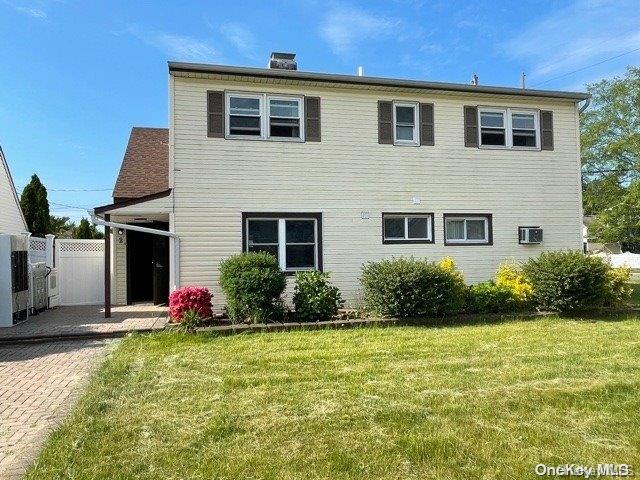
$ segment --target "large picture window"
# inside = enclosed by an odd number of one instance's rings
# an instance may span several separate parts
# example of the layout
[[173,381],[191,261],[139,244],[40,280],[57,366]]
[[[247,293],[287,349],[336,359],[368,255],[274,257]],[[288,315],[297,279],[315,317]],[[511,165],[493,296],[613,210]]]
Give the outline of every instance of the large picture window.
[[479,146],[487,148],[539,149],[540,141],[539,112],[534,110],[486,107],[479,107],[478,112],[480,129],[479,130]]
[[382,213],[383,233],[383,243],[387,244],[402,243],[433,243],[433,214],[429,213],[423,214],[405,213]]
[[444,214],[445,245],[464,245],[468,244],[473,245],[489,245],[493,243],[492,232],[492,216],[489,214]]
[[244,213],[243,218],[243,251],[263,251],[274,255],[278,260],[281,269],[286,272],[293,272],[303,270],[322,270],[322,218],[320,213],[294,213],[290,214],[278,213]]

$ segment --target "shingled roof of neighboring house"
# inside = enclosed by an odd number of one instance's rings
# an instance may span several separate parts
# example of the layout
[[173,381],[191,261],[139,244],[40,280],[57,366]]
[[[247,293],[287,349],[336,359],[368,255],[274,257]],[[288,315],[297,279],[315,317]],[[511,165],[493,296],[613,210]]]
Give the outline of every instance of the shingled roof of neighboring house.
[[114,201],[137,198],[165,191],[169,188],[168,176],[169,164],[169,149],[168,142],[169,132],[167,128],[132,127],[127,147],[113,192]]

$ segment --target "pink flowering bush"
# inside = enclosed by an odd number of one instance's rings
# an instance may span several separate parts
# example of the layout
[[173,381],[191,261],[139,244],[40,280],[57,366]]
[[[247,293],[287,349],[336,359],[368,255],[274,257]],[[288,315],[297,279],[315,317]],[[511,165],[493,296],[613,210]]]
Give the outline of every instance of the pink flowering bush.
[[175,321],[181,321],[185,313],[191,310],[197,313],[200,318],[208,318],[212,316],[212,312],[211,303],[212,295],[206,287],[187,286],[178,289],[172,292],[169,297],[169,311],[171,318]]

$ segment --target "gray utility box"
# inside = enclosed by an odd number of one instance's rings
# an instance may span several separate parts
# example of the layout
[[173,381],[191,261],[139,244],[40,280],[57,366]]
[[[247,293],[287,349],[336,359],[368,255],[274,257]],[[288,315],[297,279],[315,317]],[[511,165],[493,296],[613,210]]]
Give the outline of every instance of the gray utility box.
[[8,327],[27,319],[29,307],[29,280],[28,257],[28,237],[19,235],[0,235],[0,327]]
[[48,269],[45,262],[39,262],[31,265],[31,303],[32,313],[37,313],[46,309],[48,304],[47,281],[47,273]]

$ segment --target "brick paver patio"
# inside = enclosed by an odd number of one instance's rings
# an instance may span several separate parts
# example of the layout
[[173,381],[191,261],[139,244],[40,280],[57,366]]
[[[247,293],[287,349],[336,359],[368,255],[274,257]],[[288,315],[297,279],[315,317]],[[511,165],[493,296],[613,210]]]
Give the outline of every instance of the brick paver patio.
[[85,384],[90,374],[108,352],[120,340],[73,340],[30,344],[0,345],[0,479],[15,479],[20,478],[36,456],[53,427],[57,426],[69,411],[75,399]]
[[113,307],[112,318],[104,319],[104,309],[100,306],[67,306],[48,310],[30,318],[26,321],[13,327],[0,328],[0,342],[26,338],[38,338],[76,336],[115,336],[133,331],[146,331],[163,329],[167,321],[166,307],[156,306],[148,304],[138,304],[134,305]]

